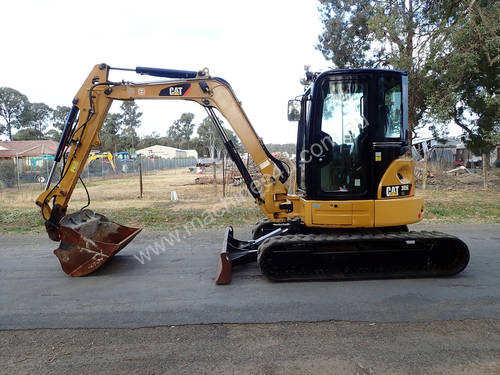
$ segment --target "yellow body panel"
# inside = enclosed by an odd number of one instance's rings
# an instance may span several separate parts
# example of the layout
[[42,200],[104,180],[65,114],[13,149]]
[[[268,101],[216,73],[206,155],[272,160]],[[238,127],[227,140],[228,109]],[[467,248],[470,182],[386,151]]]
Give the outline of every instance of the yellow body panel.
[[[400,158],[392,161],[385,172],[378,187],[377,198],[382,200],[382,186],[399,185],[410,184],[412,188],[410,192],[409,196],[413,196],[414,194],[415,179],[414,178],[414,160],[407,158]],[[390,199],[395,199],[393,198],[387,198]]]
[[375,227],[400,226],[414,223],[422,220],[422,216],[424,211],[424,203],[422,198],[418,197],[401,197],[397,199],[364,200],[350,201],[329,201],[309,200],[301,199],[298,203],[302,206],[304,214],[302,218],[306,226],[311,227],[338,228],[352,228]]
[[374,200],[330,201],[309,200],[301,199],[300,203],[304,206],[304,215],[303,219],[306,226],[315,227],[337,228],[348,227],[372,227],[374,220]]
[[424,202],[422,198],[418,197],[408,197],[404,198],[392,199],[375,200],[375,227],[396,226],[415,223],[421,220],[424,210]]

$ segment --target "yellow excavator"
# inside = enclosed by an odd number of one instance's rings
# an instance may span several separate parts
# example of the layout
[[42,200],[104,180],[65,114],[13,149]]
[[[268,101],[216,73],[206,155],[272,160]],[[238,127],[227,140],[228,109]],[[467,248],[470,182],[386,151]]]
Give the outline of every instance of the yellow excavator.
[[109,152],[104,152],[94,151],[96,152],[91,152],[87,161],[87,166],[89,166],[92,162],[93,161],[99,159],[107,159],[111,166],[114,172],[115,171],[116,173],[116,170],[113,159],[113,155]]
[[[67,215],[67,206],[91,149],[100,145],[99,132],[113,100],[188,100],[196,102],[205,108],[256,203],[267,217],[254,228],[252,241],[234,239],[232,226],[226,229],[216,279],[217,284],[231,283],[233,268],[242,263],[257,261],[262,273],[271,280],[333,280],[379,278],[438,277],[456,275],[468,265],[469,251],[465,243],[456,237],[439,232],[409,231],[407,225],[421,220],[424,212],[424,199],[415,196],[414,162],[404,156],[408,148],[408,75],[402,71],[374,69],[330,70],[314,76],[314,83],[302,95],[289,102],[289,119],[298,121],[296,169],[296,182],[292,192],[285,185],[291,173],[286,164],[273,157],[256,133],[228,82],[223,79],[210,76],[208,69],[192,71],[139,67],[132,69],[116,68],[100,63],[94,67],[73,100],[45,191],[35,201],[41,208],[49,238],[60,243],[55,252],[65,272],[73,276],[84,276],[96,270],[134,238],[142,229],[120,225],[86,208]],[[216,110],[227,120],[261,171],[264,182],[255,181],[224,131]],[[125,70],[162,78],[161,82],[113,82],[108,79],[110,70]],[[52,184],[54,170],[61,163],[61,178]]]

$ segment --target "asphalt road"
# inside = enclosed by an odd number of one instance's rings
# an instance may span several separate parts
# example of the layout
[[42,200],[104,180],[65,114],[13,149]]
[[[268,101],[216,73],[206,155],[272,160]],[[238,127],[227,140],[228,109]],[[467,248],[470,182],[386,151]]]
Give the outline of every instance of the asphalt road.
[[[438,230],[457,235],[467,243],[471,252],[471,260],[467,269],[457,277],[437,279],[377,280],[339,282],[273,283],[262,277],[255,263],[233,273],[233,284],[217,287],[214,282],[223,231],[201,231],[188,235],[181,232],[181,241],[171,246],[164,242],[165,251],[140,264],[135,255],[172,234],[164,232],[144,232],[98,271],[87,277],[73,279],[62,272],[57,259],[52,253],[55,244],[42,235],[0,235],[0,329],[71,328],[130,328],[190,324],[233,323],[309,322],[318,321],[411,322],[500,318],[500,289],[498,285],[500,266],[500,225],[468,225],[413,226],[413,230]],[[236,231],[236,237],[248,238],[248,231]]]

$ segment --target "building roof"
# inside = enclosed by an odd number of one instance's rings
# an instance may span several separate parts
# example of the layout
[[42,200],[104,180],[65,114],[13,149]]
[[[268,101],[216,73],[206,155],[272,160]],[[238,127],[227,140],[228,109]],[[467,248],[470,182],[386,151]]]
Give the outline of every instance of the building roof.
[[149,152],[174,152],[181,149],[178,149],[173,147],[160,145],[154,145],[147,147],[136,151],[137,154],[145,154]]
[[16,155],[20,157],[27,156],[51,155],[55,155],[58,145],[58,143],[52,140],[32,140],[30,141],[0,141],[0,158],[12,158],[16,156]]

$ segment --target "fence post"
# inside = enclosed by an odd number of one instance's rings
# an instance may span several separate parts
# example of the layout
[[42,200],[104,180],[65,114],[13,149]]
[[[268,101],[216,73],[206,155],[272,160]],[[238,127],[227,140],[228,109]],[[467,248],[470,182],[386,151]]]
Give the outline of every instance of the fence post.
[[[45,162],[46,166],[46,177],[48,180],[49,174],[49,160],[51,159],[46,158]],[[43,185],[42,186],[43,188]]]
[[428,158],[427,152],[424,157],[423,175],[422,178],[422,189],[424,190],[426,189],[427,177]]
[[17,186],[19,192],[20,189],[20,180],[19,163],[19,158],[16,154],[16,163],[17,179]]
[[143,198],[143,186],[142,169],[142,162],[143,161],[139,160],[139,164],[138,166],[139,172],[140,190],[140,194],[139,198]]
[[213,171],[214,187],[214,194],[216,198],[217,196],[217,189],[216,172],[216,160],[214,159],[213,167]]
[[485,191],[487,188],[488,190],[488,184],[487,180],[488,178],[488,174],[487,170],[488,168],[487,161],[487,157],[486,153],[483,153],[482,156],[483,177],[483,183]]

